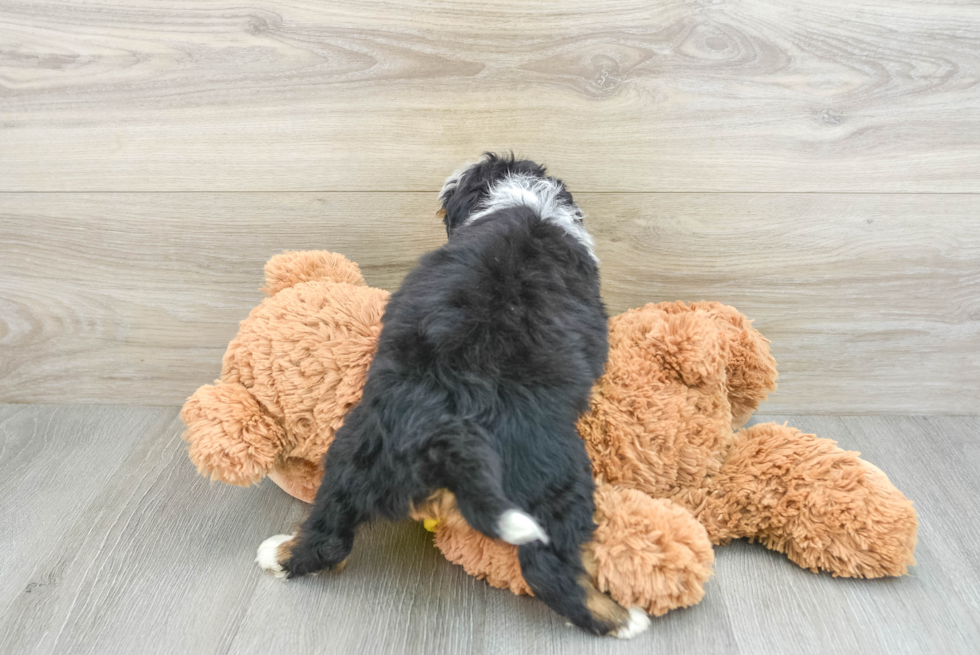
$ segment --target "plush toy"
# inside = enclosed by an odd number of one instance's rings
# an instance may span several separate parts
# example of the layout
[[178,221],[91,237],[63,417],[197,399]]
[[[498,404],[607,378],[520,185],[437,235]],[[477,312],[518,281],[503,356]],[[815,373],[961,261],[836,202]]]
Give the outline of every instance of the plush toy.
[[[914,507],[878,468],[828,441],[786,426],[766,424],[740,429],[775,385],[775,363],[762,336],[735,309],[713,302],[648,304],[610,319],[610,351],[606,371],[594,388],[590,410],[577,425],[593,463],[597,529],[585,558],[599,588],[625,607],[639,606],[656,615],[700,601],[713,566],[713,545],[744,537],[783,553],[800,566],[851,578],[902,575],[913,562],[917,525]],[[249,485],[269,477],[291,495],[311,503],[323,472],[319,465],[347,411],[358,402],[380,330],[388,292],[366,286],[357,266],[340,255],[316,251],[283,253],[269,261],[265,270],[267,298],[249,314],[225,353],[220,379],[195,391],[182,410],[190,457],[202,474],[230,484]],[[531,593],[520,572],[516,548],[474,532],[452,508],[434,501],[416,512],[445,556],[471,574],[519,594]]]

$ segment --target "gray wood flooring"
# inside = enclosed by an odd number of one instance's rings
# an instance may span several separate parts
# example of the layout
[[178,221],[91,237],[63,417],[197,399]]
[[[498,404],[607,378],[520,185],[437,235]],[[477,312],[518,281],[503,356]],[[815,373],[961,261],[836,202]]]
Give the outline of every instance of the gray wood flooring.
[[259,572],[252,562],[258,542],[295,522],[304,508],[268,482],[246,490],[210,483],[197,475],[184,453],[176,407],[5,405],[0,414],[0,653],[426,653],[711,653],[980,653],[980,502],[976,493],[980,460],[980,417],[762,417],[758,420],[784,420],[863,452],[915,501],[921,516],[917,567],[905,578],[874,581],[841,580],[800,570],[782,557],[745,542],[718,549],[716,573],[701,604],[655,620],[652,631],[631,642],[592,638],[568,628],[539,602],[487,587],[443,560],[418,524],[376,525],[363,531],[345,573],[283,583]]

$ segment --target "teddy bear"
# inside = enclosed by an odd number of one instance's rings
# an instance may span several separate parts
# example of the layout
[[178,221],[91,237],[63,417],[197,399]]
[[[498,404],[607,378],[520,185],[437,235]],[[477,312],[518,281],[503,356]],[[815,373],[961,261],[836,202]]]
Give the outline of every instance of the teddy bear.
[[[766,340],[737,310],[716,302],[666,302],[635,308],[610,319],[608,365],[592,391],[589,409],[577,424],[594,468],[596,531],[583,556],[597,587],[625,607],[639,606],[654,616],[699,602],[713,570],[713,547],[742,537],[782,553],[802,567],[839,576],[868,578],[903,575],[913,563],[918,519],[912,504],[877,467],[832,442],[784,425],[764,424],[742,427],[774,388],[778,374]],[[322,476],[321,462],[347,412],[358,402],[381,329],[388,292],[367,286],[356,264],[333,252],[309,251],[278,254],[265,265],[266,299],[248,315],[223,357],[221,378],[198,389],[181,409],[189,455],[201,474],[226,483],[246,486],[268,477],[292,496],[311,503]],[[491,539],[470,528],[450,503],[433,502],[414,510],[446,558],[494,586],[522,594],[532,593],[522,576],[515,546]]]

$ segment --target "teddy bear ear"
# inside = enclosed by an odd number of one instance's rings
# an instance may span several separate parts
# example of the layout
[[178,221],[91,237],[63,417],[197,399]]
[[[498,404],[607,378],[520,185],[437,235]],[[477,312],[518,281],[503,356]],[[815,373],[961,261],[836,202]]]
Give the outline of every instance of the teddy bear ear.
[[762,402],[778,387],[776,383],[778,376],[775,360],[770,352],[768,340],[752,326],[752,321],[732,307],[713,301],[691,303],[690,309],[707,312],[715,321],[717,326],[726,334],[729,354],[726,372],[726,383],[733,416],[732,426],[734,430],[743,426]]
[[692,387],[718,383],[724,380],[728,355],[727,341],[713,320],[706,312],[693,311],[674,314],[663,314],[663,320],[654,322],[650,335],[652,339],[647,343],[660,353],[666,366],[675,370],[685,385]]
[[265,266],[265,291],[270,297],[282,290],[303,282],[316,281],[343,283],[362,286],[365,282],[357,264],[339,254],[326,251],[286,251],[270,259]]

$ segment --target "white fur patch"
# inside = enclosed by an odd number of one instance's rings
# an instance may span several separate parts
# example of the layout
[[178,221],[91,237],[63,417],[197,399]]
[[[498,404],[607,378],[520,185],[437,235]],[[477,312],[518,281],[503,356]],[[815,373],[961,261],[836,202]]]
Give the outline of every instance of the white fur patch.
[[617,630],[615,636],[620,639],[631,639],[645,631],[650,627],[651,622],[647,614],[640,607],[633,607],[629,609],[629,618],[628,622]]
[[500,515],[497,526],[497,530],[503,540],[514,545],[520,545],[539,540],[545,544],[549,543],[549,538],[536,520],[523,511],[516,509],[510,509]]
[[255,562],[265,571],[269,572],[279,578],[285,578],[286,573],[278,561],[278,549],[280,545],[292,539],[294,535],[280,534],[271,537],[262,542],[258,548],[257,555]]
[[576,205],[563,202],[559,195],[562,190],[561,184],[555,180],[536,177],[524,174],[510,174],[496,183],[490,188],[488,196],[481,204],[481,209],[473,213],[465,222],[469,224],[503,208],[509,207],[524,206],[531,208],[544,220],[561,227],[570,235],[585,246],[593,260],[599,262],[594,253],[594,241],[581,222],[582,214]]
[[438,198],[440,204],[444,203],[446,196],[456,188],[463,173],[472,165],[469,161],[460,169],[455,171],[445,179],[443,186],[439,193]]

